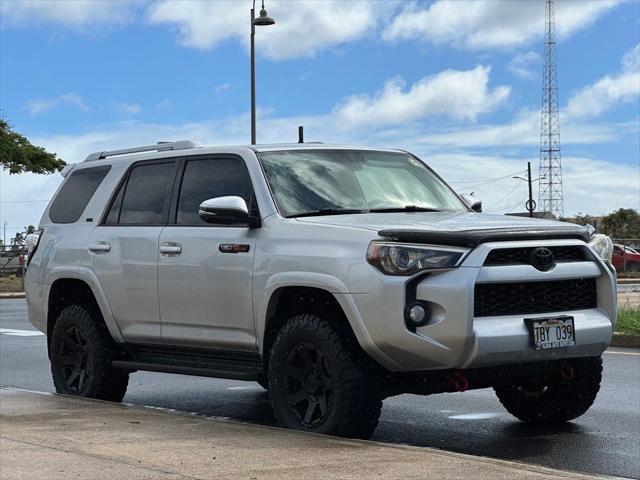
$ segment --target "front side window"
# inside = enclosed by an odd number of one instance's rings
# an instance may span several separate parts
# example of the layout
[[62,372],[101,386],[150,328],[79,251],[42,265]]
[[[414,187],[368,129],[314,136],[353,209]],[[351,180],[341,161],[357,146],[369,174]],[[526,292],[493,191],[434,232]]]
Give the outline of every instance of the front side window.
[[[206,223],[198,216],[199,205],[204,201],[213,198],[225,196],[238,196],[243,198],[251,211],[255,209],[252,200],[252,187],[248,171],[243,161],[233,158],[205,158],[189,160],[186,163],[178,200],[176,223],[180,225],[201,225]],[[250,213],[255,216],[255,211]]]
[[278,207],[283,215],[288,217],[309,214],[314,212],[347,211],[360,212],[394,210],[409,208],[443,211],[467,210],[454,193],[426,166],[409,154],[392,152],[337,150],[294,150],[290,151],[264,152],[259,155]]
[[175,162],[167,162],[135,165],[130,171],[126,182],[122,184],[113,201],[105,220],[105,224],[136,225],[158,225],[164,223],[165,204],[169,193],[169,185],[173,178]]

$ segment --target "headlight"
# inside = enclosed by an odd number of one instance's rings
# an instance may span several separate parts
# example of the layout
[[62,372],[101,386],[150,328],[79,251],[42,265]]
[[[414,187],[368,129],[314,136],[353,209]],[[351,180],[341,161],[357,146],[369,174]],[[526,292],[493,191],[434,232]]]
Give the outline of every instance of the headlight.
[[469,251],[469,249],[453,247],[413,245],[410,244],[375,242],[370,243],[367,253],[367,261],[382,272],[388,275],[410,276],[422,271],[448,269],[457,267]]
[[596,234],[590,240],[589,244],[596,252],[603,259],[610,262],[612,261],[613,249],[613,243],[611,239],[607,236],[603,234]]

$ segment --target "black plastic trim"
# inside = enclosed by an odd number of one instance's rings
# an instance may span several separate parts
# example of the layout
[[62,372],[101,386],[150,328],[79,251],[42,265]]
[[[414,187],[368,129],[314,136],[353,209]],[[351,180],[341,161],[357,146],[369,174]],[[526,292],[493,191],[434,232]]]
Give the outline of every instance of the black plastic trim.
[[112,361],[113,367],[131,370],[142,370],[222,378],[248,380],[256,380],[262,377],[263,371],[263,363],[262,358],[258,353],[243,351],[172,346],[139,344],[128,344],[126,348],[125,358]]
[[382,237],[390,238],[396,241],[404,242],[469,247],[473,248],[483,243],[502,241],[539,240],[562,239],[575,239],[587,242],[589,237],[585,228],[570,228],[560,227],[545,229],[504,229],[482,230],[470,230],[458,232],[439,232],[420,230],[409,230],[389,229],[381,230],[377,233]]

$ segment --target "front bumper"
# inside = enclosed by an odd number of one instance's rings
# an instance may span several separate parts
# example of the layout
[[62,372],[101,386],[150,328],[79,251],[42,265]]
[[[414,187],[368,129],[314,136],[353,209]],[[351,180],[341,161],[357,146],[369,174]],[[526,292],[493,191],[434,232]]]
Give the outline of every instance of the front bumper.
[[[367,352],[392,372],[421,370],[486,367],[600,355],[610,343],[616,316],[615,277],[603,262],[596,259],[585,261],[559,264],[550,271],[542,272],[529,265],[514,265],[495,267],[483,267],[484,260],[492,249],[537,246],[557,246],[578,245],[585,247],[585,243],[575,240],[550,240],[534,242],[500,242],[483,244],[472,251],[460,268],[429,275],[416,284],[416,298],[430,306],[432,315],[429,323],[412,331],[406,327],[403,315],[408,279],[381,275],[377,287],[367,294],[352,295],[375,348]],[[542,313],[474,317],[474,290],[477,283],[505,283],[558,281],[578,278],[595,278],[597,292],[597,307],[568,311],[546,311]],[[539,318],[562,314],[574,316],[576,346],[538,351],[533,349],[524,318]]]

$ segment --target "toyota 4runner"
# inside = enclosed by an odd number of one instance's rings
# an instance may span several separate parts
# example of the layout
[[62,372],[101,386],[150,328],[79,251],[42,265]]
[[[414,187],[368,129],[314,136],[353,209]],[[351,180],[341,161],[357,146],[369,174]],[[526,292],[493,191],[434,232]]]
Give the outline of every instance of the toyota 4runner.
[[143,370],[256,381],[268,390],[277,423],[287,428],[366,438],[374,432],[384,398],[402,393],[429,394],[492,387],[506,409],[524,422],[562,422],[581,416],[594,402],[602,376],[601,354],[610,343],[616,315],[616,291],[610,239],[587,228],[560,222],[482,214],[480,201],[457,194],[420,159],[404,151],[312,144],[200,148],[186,141],[95,153],[62,172],[65,179],[42,216],[38,234],[30,237],[26,289],[30,322],[46,334],[54,386],[59,393],[117,401],[123,399],[131,372]]

